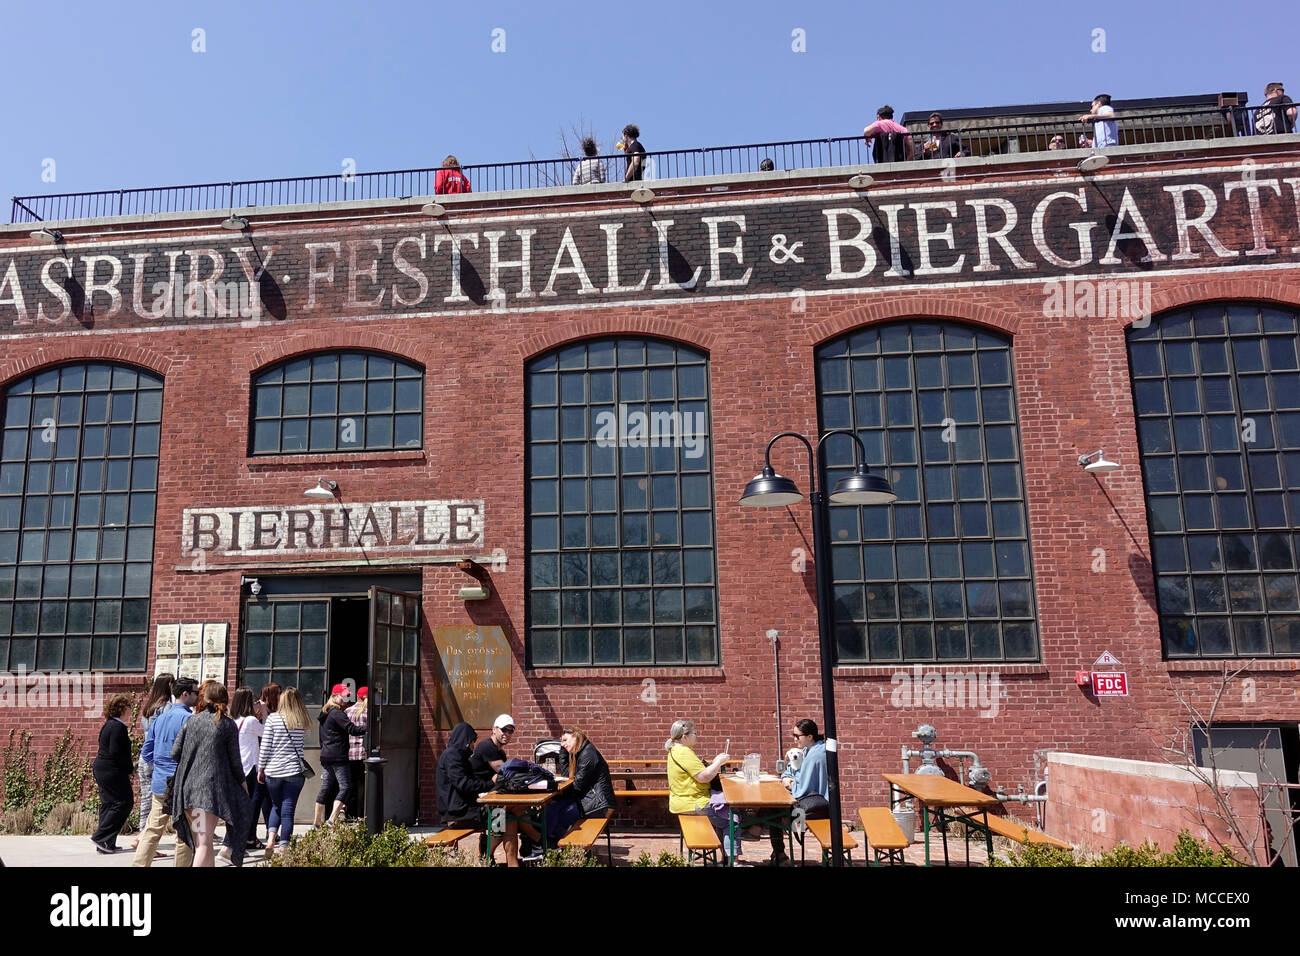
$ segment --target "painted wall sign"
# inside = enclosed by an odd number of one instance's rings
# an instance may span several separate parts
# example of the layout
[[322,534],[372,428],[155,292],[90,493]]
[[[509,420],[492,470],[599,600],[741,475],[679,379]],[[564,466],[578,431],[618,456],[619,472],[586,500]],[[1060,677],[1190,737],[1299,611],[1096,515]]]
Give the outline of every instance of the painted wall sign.
[[501,626],[435,626],[432,630],[441,666],[437,684],[437,721],[440,728],[449,729],[462,720],[478,728],[490,728],[496,716],[511,709],[511,648]]
[[1293,260],[1300,252],[1300,176],[1294,165],[1247,162],[1234,166],[1099,176],[1086,181],[1074,174],[984,185],[943,184],[857,193],[656,207],[654,216],[640,210],[473,219],[433,227],[341,225],[333,235],[277,233],[274,238],[216,242],[213,237],[70,244],[0,253],[0,334],[218,324],[384,315],[454,315],[467,312],[676,299],[833,292],[959,282],[1046,281],[1081,274],[1134,278],[1177,269],[1215,267],[1248,268]]
[[328,552],[369,552],[380,549],[425,550],[475,549],[482,546],[484,538],[484,504],[482,500],[425,500],[331,505],[259,506],[184,509],[182,520],[182,553],[245,557],[272,554],[310,555]]

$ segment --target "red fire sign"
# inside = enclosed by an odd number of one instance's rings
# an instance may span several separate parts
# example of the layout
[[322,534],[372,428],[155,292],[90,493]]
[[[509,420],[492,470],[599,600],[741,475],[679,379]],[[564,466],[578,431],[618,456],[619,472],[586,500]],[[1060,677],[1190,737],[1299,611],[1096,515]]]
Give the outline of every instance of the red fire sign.
[[1111,672],[1092,672],[1092,686],[1093,694],[1098,697],[1105,696],[1128,696],[1126,673],[1121,671]]

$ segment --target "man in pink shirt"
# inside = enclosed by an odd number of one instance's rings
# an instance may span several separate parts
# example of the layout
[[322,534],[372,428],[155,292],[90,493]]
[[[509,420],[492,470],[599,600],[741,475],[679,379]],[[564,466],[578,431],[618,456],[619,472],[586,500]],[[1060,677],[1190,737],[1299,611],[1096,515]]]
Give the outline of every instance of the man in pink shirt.
[[894,112],[892,106],[886,105],[877,109],[877,121],[864,128],[864,138],[867,144],[872,150],[874,163],[886,162],[909,161],[913,159],[913,147],[910,134],[905,127],[893,120]]

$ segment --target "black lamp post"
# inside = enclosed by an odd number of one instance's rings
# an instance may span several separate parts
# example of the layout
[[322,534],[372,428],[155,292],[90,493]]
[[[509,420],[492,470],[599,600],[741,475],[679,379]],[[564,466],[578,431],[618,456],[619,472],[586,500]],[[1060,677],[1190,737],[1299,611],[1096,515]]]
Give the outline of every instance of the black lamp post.
[[[897,497],[886,478],[869,474],[865,464],[865,448],[851,429],[834,429],[822,435],[815,450],[807,438],[797,432],[785,432],[773,437],[766,447],[764,470],[747,485],[740,501],[741,505],[757,507],[784,507],[802,500],[803,496],[793,481],[775,473],[770,462],[771,448],[780,438],[795,437],[808,449],[810,478],[814,482],[810,497],[813,520],[814,556],[828,784],[828,798],[831,828],[831,866],[842,866],[843,842],[833,677],[832,608],[829,539],[829,502],[862,505],[893,503]],[[853,474],[839,481],[828,498],[825,492],[826,468],[823,446],[827,438],[836,434],[845,434],[853,438],[856,448]]]

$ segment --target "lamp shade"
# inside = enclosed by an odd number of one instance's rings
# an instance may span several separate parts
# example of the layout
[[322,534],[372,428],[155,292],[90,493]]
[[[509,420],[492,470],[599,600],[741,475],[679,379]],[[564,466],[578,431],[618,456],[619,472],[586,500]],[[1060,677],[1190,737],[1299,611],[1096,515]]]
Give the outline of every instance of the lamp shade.
[[1116,470],[1120,467],[1117,463],[1107,460],[1103,455],[1096,461],[1090,463],[1085,466],[1084,470],[1095,474],[1099,473],[1103,474],[1112,472]]
[[887,504],[897,501],[897,494],[893,492],[890,484],[884,477],[870,474],[864,465],[859,464],[852,475],[841,479],[836,485],[830,496],[830,502],[838,504],[866,505]]
[[749,482],[740,500],[741,505],[753,507],[783,507],[803,500],[803,496],[794,482],[790,479],[776,474],[770,465],[765,465],[761,473]]

